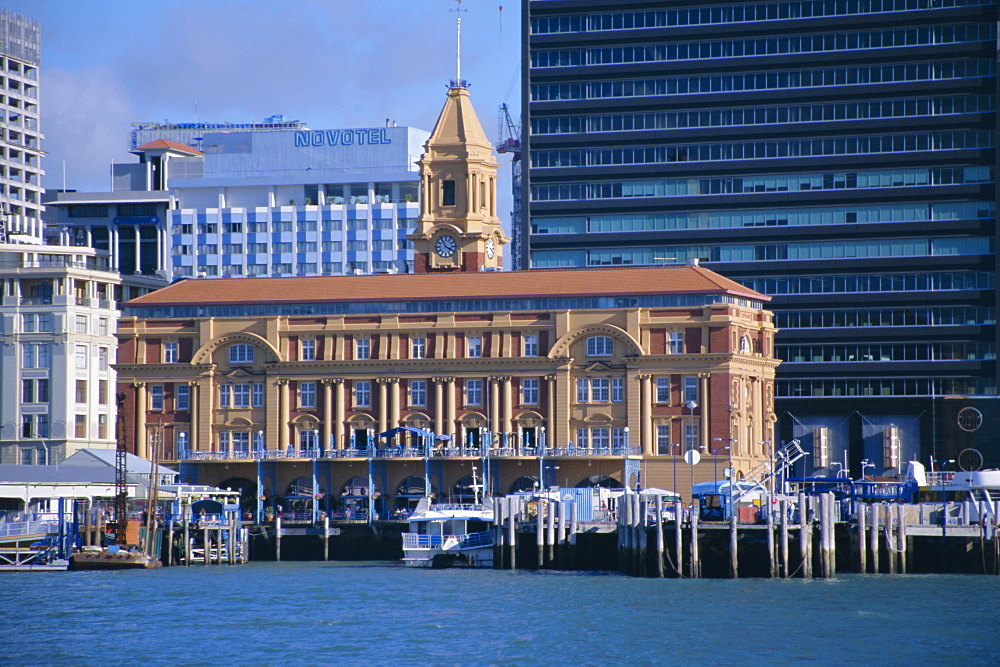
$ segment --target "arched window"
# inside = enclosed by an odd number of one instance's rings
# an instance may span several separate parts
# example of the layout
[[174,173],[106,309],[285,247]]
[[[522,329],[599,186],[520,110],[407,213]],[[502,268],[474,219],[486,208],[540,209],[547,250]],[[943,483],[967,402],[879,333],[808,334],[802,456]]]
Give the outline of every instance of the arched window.
[[599,487],[613,489],[619,489],[624,488],[621,482],[610,476],[606,475],[592,475],[578,482],[576,488],[592,488]]
[[525,475],[516,479],[510,488],[510,493],[530,492],[536,490],[539,486],[539,481],[537,477],[529,475]]
[[591,357],[602,356],[613,356],[613,339],[609,336],[592,336],[587,339],[587,356]]
[[254,363],[254,345],[241,343],[239,344],[234,344],[229,347],[229,359],[230,363]]
[[406,478],[396,487],[394,498],[394,507],[397,509],[404,509],[410,511],[415,509],[420,500],[426,495],[425,478],[421,476],[414,475]]

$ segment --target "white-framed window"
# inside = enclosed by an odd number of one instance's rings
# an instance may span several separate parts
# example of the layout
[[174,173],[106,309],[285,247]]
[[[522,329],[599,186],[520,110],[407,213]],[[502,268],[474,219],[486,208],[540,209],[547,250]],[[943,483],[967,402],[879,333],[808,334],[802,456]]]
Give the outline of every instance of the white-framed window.
[[740,337],[739,344],[739,351],[742,353],[750,353],[752,349],[752,345],[751,340],[749,336],[744,335]]
[[232,344],[229,349],[229,359],[230,363],[254,363],[254,346],[250,344]]
[[426,394],[427,384],[425,380],[409,380],[409,402],[411,406],[426,406]]
[[698,376],[685,376],[684,378],[683,393],[685,402],[698,400]]
[[190,410],[190,386],[186,384],[180,383],[175,385],[175,409],[180,410]]
[[110,355],[109,348],[105,347],[98,347],[98,369],[106,372],[109,368],[109,357]]
[[233,452],[249,452],[249,432],[244,431],[242,432],[235,432],[231,433]]
[[24,379],[22,382],[22,403],[49,403],[49,379]]
[[298,386],[299,390],[299,408],[316,408],[316,382],[299,382]]
[[589,438],[589,429],[585,428],[577,428],[577,447],[584,449],[590,449]]
[[44,332],[53,332],[53,321],[51,313],[23,313],[21,316],[21,330],[23,333]]
[[162,411],[164,408],[164,385],[160,384],[155,384],[150,386],[150,410]]
[[219,452],[228,452],[230,443],[230,432],[219,432]]
[[100,317],[102,318],[98,318],[98,335],[105,336],[110,335],[109,319],[105,317]]
[[317,450],[319,441],[318,431],[314,429],[304,429],[299,431],[299,448],[301,452],[308,452]]
[[84,344],[77,344],[75,347],[75,367],[78,369],[86,369],[88,366],[88,346]]
[[231,407],[231,385],[219,385],[219,408],[227,408]]
[[465,405],[483,405],[483,381],[480,379],[464,379],[465,401]]
[[539,352],[538,347],[538,336],[534,334],[526,334],[523,339],[523,355],[526,357],[537,357]]
[[357,407],[371,407],[371,381],[363,380],[357,380],[353,382],[354,396],[354,405]]
[[670,428],[670,424],[658,424],[656,428],[656,432],[657,452],[661,455],[667,455],[671,453]]
[[667,334],[667,352],[670,354],[682,354],[685,352],[684,347],[684,334],[681,332],[672,332]]
[[246,383],[241,383],[232,385],[232,406],[235,408],[245,408],[250,407],[250,385]]
[[587,378],[577,378],[577,403],[585,403],[589,401],[589,383]]
[[521,390],[521,403],[528,405],[537,405],[539,402],[539,379],[535,378],[524,378],[520,380]]
[[687,421],[684,425],[685,446],[685,450],[698,448],[699,433],[698,428],[698,422],[691,423]]
[[178,360],[178,342],[167,342],[163,344],[163,359],[164,363],[176,363]]
[[356,338],[354,341],[354,351],[356,360],[370,360],[370,338]]
[[264,387],[263,383],[254,383],[252,386],[252,407],[264,407]]
[[602,427],[600,428],[595,428],[591,429],[591,442],[594,449],[605,449],[609,448],[610,442],[610,429]]
[[424,359],[426,355],[426,339],[422,337],[410,338],[411,350],[411,359]]
[[613,356],[613,339],[609,336],[592,336],[587,339],[587,356],[593,357],[598,356]]
[[316,341],[313,339],[305,339],[300,341],[300,360],[307,361],[311,361],[315,360],[316,346]]
[[624,378],[617,377],[611,379],[611,402],[624,402]]
[[656,403],[670,403],[670,376],[660,376],[656,378]]
[[24,343],[22,347],[22,368],[46,368],[50,367],[51,359],[51,346],[47,343]]
[[482,336],[469,336],[467,339],[467,357],[472,358],[478,358],[482,357]]
[[609,390],[610,383],[608,378],[593,378],[591,381],[591,402],[609,402],[610,397]]
[[76,315],[76,334],[88,334],[88,317],[85,315]]
[[612,446],[616,448],[620,448],[626,446],[625,437],[625,431],[623,427],[613,427],[611,432],[612,440]]

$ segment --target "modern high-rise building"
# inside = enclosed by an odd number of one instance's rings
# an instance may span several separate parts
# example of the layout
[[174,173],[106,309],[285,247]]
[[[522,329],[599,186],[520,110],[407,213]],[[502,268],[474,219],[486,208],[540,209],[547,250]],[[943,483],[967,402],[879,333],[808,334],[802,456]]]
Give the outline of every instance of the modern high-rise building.
[[40,26],[37,20],[0,8],[0,213],[4,214],[0,230],[0,242],[7,242],[7,236],[41,239],[42,234],[41,141],[43,137],[39,124],[39,88]]
[[863,461],[902,465],[915,458],[973,466],[1000,462],[996,350],[997,1],[993,0],[899,0],[667,1],[523,0],[523,239],[521,264],[537,268],[672,264],[697,259],[721,274],[773,297],[779,359],[776,405],[781,439],[799,438],[812,454],[808,471],[863,473]]

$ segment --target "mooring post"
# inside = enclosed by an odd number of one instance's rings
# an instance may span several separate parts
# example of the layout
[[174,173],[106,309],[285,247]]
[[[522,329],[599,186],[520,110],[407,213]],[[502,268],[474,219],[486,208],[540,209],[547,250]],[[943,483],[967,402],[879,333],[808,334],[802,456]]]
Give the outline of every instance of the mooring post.
[[678,577],[683,577],[684,564],[683,545],[683,504],[678,498],[674,503],[675,518],[674,523],[675,528],[674,543],[674,567]]
[[280,516],[275,516],[275,532],[276,562],[280,562],[281,558],[281,548],[282,520]]
[[508,564],[510,570],[516,570],[516,538],[517,532],[516,527],[516,523],[520,508],[517,497],[508,497],[509,505],[506,515],[508,523],[507,527],[508,535],[507,543],[508,555]]
[[870,534],[869,544],[871,551],[871,561],[872,573],[879,574],[879,552],[880,546],[879,541],[880,523],[881,505],[874,503],[870,507]]
[[505,505],[502,498],[492,498],[493,508],[493,563],[494,569],[502,569],[503,565],[502,561],[503,555],[504,527],[505,523],[504,514]]
[[664,565],[663,561],[664,551],[664,541],[662,515],[662,497],[657,494],[655,502],[656,521],[655,519],[656,541],[657,563],[657,574],[658,578],[664,578]]
[[191,547],[190,524],[189,515],[187,511],[187,505],[186,503],[182,505],[183,534],[184,544],[184,552],[185,566],[191,566],[191,556],[192,558]]
[[885,538],[887,549],[887,553],[889,564],[889,574],[895,574],[897,570],[896,544],[895,531],[895,525],[898,520],[895,512],[894,505],[890,504],[886,506],[885,531]]
[[541,569],[544,564],[544,542],[545,536],[544,513],[544,505],[540,497],[536,502],[536,541],[537,551],[536,562],[537,568]]
[[324,553],[324,561],[329,561],[329,547],[330,525],[330,520],[328,515],[323,516],[323,531]]
[[811,537],[809,510],[804,491],[798,494],[798,506],[800,527],[799,532],[801,568],[802,578],[811,578],[811,564],[809,561],[809,541]]
[[775,544],[773,507],[771,495],[767,495],[764,503],[765,519],[767,534],[767,540],[769,564],[769,577],[776,578],[776,553]]
[[172,555],[173,547],[174,519],[171,515],[168,525],[166,538],[167,537],[166,543],[167,555],[166,564],[168,567],[173,565],[173,559]]
[[819,525],[820,547],[821,577],[825,578],[829,578],[829,518],[830,514],[829,507],[829,494],[823,492],[819,497]]
[[788,502],[785,498],[780,501],[780,527],[781,535],[780,539],[781,573],[782,577],[789,578],[789,535],[788,524],[789,520],[788,511]]
[[558,519],[556,528],[557,534],[557,548],[556,559],[560,566],[565,562],[565,557],[567,537],[567,529],[569,509],[567,501],[558,501]]
[[576,565],[577,559],[576,555],[578,524],[578,505],[575,500],[570,503],[570,530],[568,538],[569,543],[567,557],[567,566],[573,569]]
[[729,555],[730,565],[729,569],[731,578],[737,579],[739,577],[738,554],[738,525],[736,512],[731,510],[735,509],[730,507],[729,526]]
[[238,532],[239,526],[241,522],[239,511],[233,513],[229,537],[229,565],[235,565],[237,556]]
[[641,495],[637,495],[638,515],[636,523],[638,532],[637,567],[637,576],[646,576],[647,571],[648,545],[648,503]]
[[701,574],[700,565],[698,526],[699,505],[697,500],[693,499],[691,505],[690,517],[691,539],[691,552],[690,575],[693,578],[700,578]]
[[900,574],[907,574],[907,542],[906,509],[904,505],[897,505],[898,521],[897,534],[898,542],[899,564],[899,570]]
[[866,504],[862,502],[858,502],[856,506],[857,532],[857,558],[858,572],[863,574],[867,571],[866,555],[867,548],[866,541]]
[[550,500],[546,502],[546,533],[547,559],[547,563],[550,567],[554,561],[555,539],[555,521],[558,502],[557,503]]

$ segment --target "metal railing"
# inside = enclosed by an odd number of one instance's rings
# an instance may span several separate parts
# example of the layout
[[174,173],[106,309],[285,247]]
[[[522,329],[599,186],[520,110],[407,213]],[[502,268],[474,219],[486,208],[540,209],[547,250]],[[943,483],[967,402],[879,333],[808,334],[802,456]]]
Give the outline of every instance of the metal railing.
[[[423,458],[429,455],[423,448],[396,447],[392,448],[362,449],[303,450],[295,449],[216,452],[198,451],[181,451],[178,458],[182,460],[262,460],[323,458],[327,459],[348,458],[402,459]],[[640,448],[622,446],[599,448],[562,447],[544,448],[520,447],[499,447],[489,448],[478,446],[464,447],[441,447],[432,449],[429,453],[430,458],[481,458],[485,456],[500,458],[531,457],[617,457],[640,454]]]

